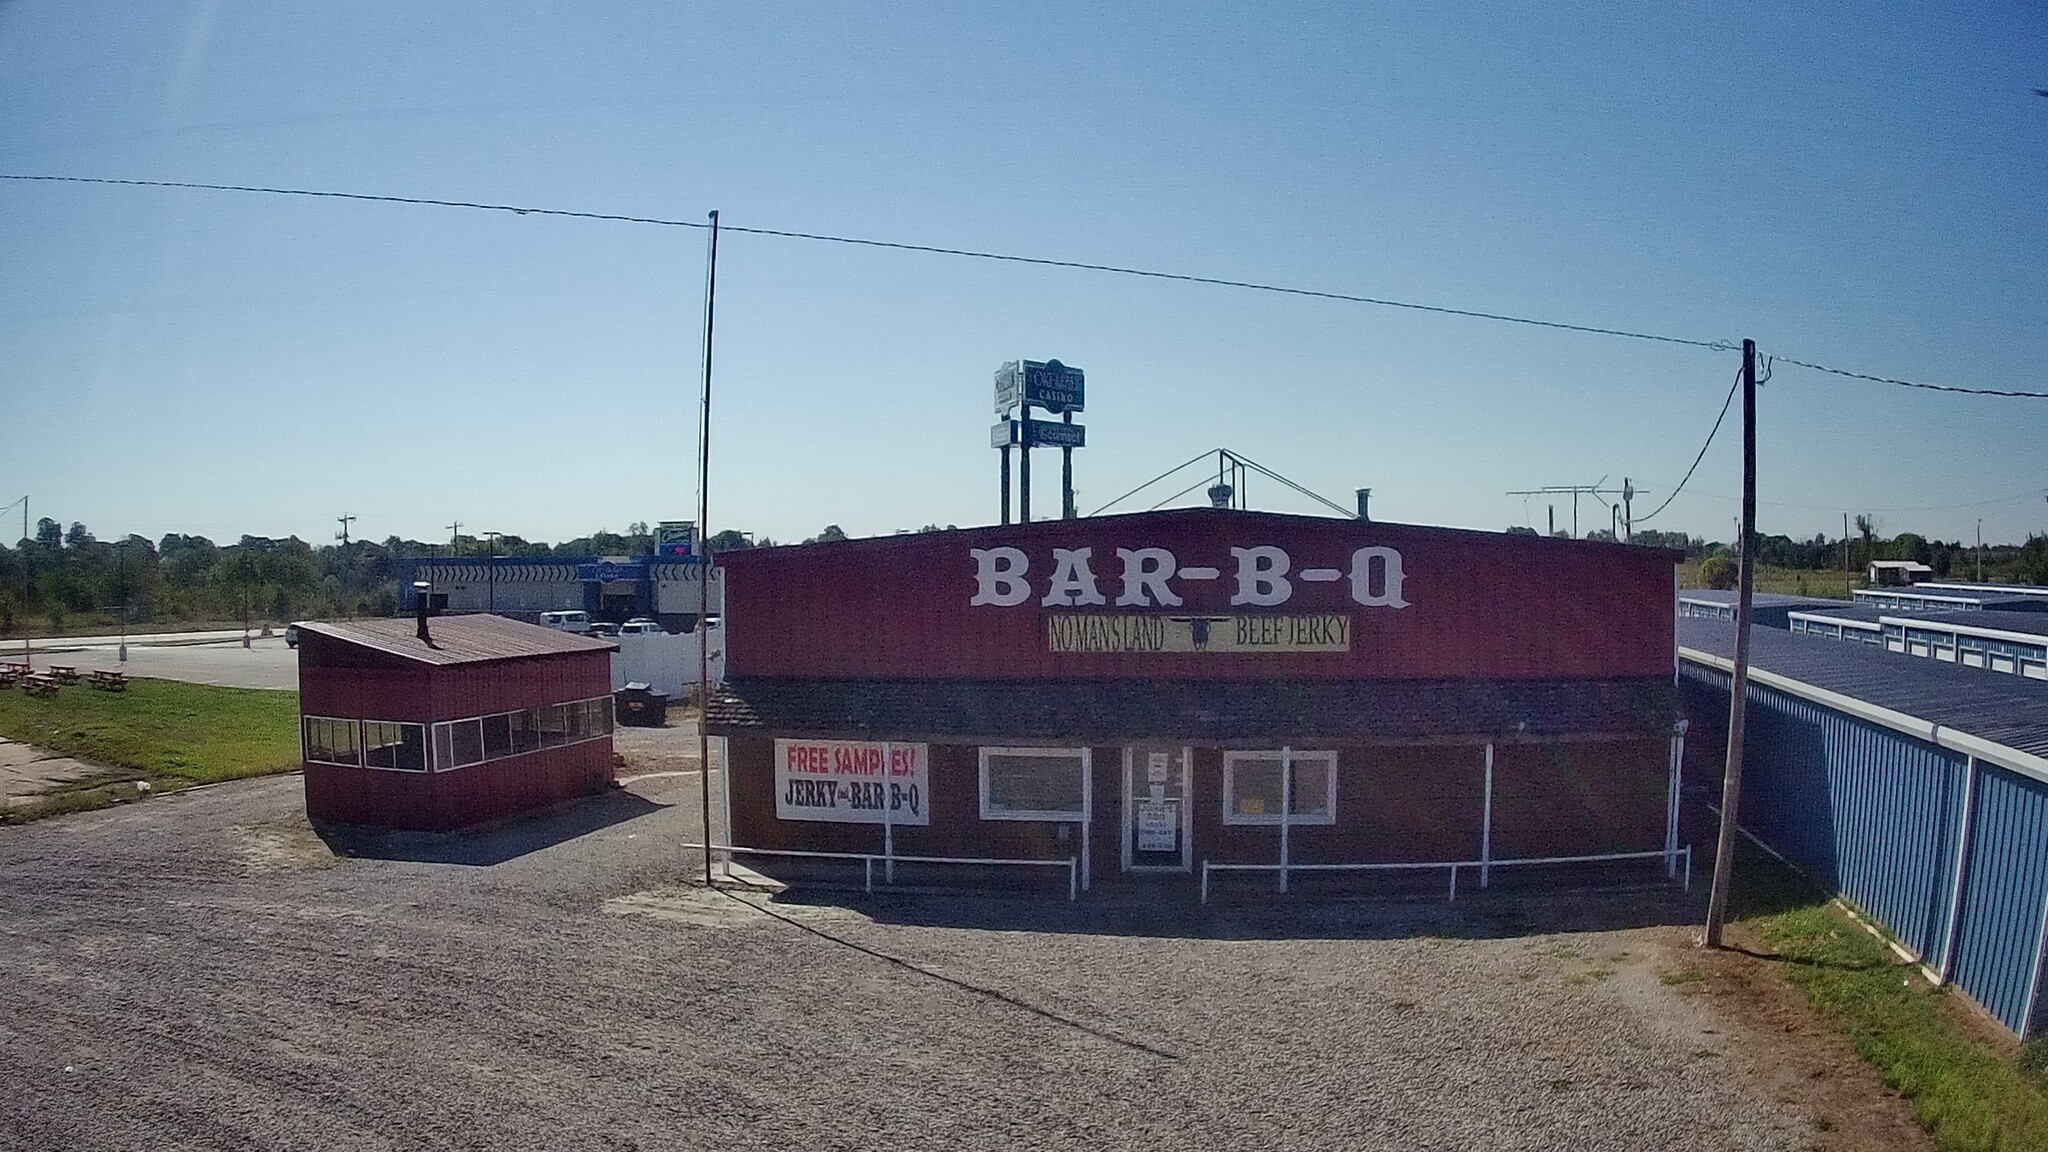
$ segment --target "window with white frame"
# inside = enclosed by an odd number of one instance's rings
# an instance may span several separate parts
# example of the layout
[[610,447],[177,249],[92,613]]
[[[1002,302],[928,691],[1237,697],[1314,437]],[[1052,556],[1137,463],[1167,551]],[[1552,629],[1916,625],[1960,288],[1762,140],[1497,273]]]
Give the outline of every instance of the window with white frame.
[[360,748],[356,721],[307,716],[302,721],[305,761],[355,766],[360,766]]
[[362,738],[365,766],[410,771],[426,771],[428,767],[426,755],[426,729],[422,724],[365,720],[362,725]]
[[434,729],[435,754],[434,764],[436,771],[468,766],[484,760],[484,748],[482,722],[479,718],[435,724]]
[[981,819],[990,820],[1079,821],[1086,817],[1088,750],[1077,748],[983,748],[980,752],[980,781]]
[[1336,751],[1292,751],[1284,758],[1291,771],[1291,783],[1283,781],[1283,754],[1276,751],[1225,752],[1224,761],[1224,824],[1280,824],[1284,795],[1290,802],[1289,824],[1334,824],[1337,756]]

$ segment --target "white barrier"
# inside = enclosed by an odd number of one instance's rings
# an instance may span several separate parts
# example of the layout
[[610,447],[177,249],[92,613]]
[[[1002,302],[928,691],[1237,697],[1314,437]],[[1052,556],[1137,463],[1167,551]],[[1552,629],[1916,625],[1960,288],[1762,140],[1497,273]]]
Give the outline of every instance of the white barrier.
[[[1640,859],[1666,859],[1672,854],[1665,849],[1643,852],[1509,859],[1410,862],[1338,863],[1236,863],[1203,861],[1200,888],[1201,903],[1208,904],[1211,871],[1276,872],[1317,871],[1427,871],[1441,868],[1449,871],[1448,900],[1456,901],[1459,870],[1465,868],[1486,868],[1614,861]],[[1692,850],[1689,843],[1676,851],[1684,858],[1683,887],[1689,893],[1692,864]]]
[[1069,872],[1069,902],[1078,900],[1078,860],[1073,856],[1063,859],[1038,859],[937,857],[865,853],[767,849],[730,845],[713,845],[685,842],[681,848],[726,853],[729,874],[730,854],[736,853],[803,858],[860,860],[864,862],[864,889],[873,893],[873,866],[878,860],[887,864],[902,863],[917,863],[978,866],[1062,867]]
[[[625,635],[611,638],[620,646],[611,661],[612,689],[616,691],[633,682],[643,683],[666,694],[673,703],[694,694],[699,678],[699,641],[705,632],[701,631],[674,634],[664,633]],[[709,630],[711,650],[711,682],[715,686],[723,682],[724,675],[724,649],[722,631],[715,623]]]

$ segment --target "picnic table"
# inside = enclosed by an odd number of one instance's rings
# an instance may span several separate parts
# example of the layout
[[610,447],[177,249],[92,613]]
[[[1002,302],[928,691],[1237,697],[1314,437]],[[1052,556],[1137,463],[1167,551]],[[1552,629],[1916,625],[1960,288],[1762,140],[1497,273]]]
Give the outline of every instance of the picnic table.
[[21,678],[22,674],[11,665],[0,665],[0,689],[11,687],[16,680]]
[[33,671],[31,665],[25,662],[11,661],[0,661],[0,672],[6,672],[17,676],[28,675]]
[[54,696],[59,689],[59,682],[49,675],[31,674],[22,678],[21,684],[24,691],[33,696],[43,697]]
[[77,684],[81,678],[76,666],[56,665],[49,665],[48,672],[49,677],[61,684]]
[[90,672],[90,687],[110,691],[124,691],[126,686],[125,674],[117,670],[96,669]]

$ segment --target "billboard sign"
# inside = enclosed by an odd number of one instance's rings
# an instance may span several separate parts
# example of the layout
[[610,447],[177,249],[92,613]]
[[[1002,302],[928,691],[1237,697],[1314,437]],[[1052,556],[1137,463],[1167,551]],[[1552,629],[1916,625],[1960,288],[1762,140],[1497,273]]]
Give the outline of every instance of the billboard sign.
[[995,372],[994,409],[997,415],[1005,415],[1016,408],[1022,399],[1022,376],[1018,362],[1012,361],[1004,364]]
[[695,521],[665,521],[658,524],[656,534],[656,554],[662,556],[679,556],[686,557],[692,555],[695,536]]
[[1040,363],[1027,360],[1021,362],[1023,400],[1025,404],[1043,408],[1056,414],[1083,411],[1085,398],[1085,378],[1083,370],[1064,365],[1056,359]]
[[1021,422],[1013,419],[999,421],[991,427],[991,447],[1004,448],[1021,444]]
[[877,742],[814,740],[776,740],[774,745],[776,816],[783,820],[871,824],[928,825],[930,792],[927,744],[894,743],[887,745]]
[[1085,446],[1085,428],[1081,425],[1052,421],[1030,420],[1024,422],[1026,442],[1029,447],[1080,448]]

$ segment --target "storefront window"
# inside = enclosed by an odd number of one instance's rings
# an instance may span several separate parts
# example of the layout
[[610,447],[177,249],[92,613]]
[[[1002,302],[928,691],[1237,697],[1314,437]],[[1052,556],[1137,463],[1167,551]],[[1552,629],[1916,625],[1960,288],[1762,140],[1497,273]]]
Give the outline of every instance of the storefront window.
[[435,725],[435,766],[437,770],[446,770],[476,764],[483,760],[484,752],[481,720],[470,719],[439,724]]
[[1082,749],[983,748],[980,757],[981,817],[988,820],[1033,820],[1080,821],[1086,817],[1088,750]]
[[[1279,824],[1283,801],[1282,756],[1280,751],[1226,752],[1224,762],[1224,823],[1229,824]],[[1334,822],[1337,753],[1333,751],[1294,751],[1286,757],[1292,769],[1291,788],[1284,790],[1291,796],[1291,824],[1330,824]]]

